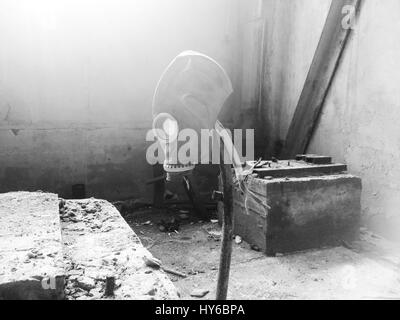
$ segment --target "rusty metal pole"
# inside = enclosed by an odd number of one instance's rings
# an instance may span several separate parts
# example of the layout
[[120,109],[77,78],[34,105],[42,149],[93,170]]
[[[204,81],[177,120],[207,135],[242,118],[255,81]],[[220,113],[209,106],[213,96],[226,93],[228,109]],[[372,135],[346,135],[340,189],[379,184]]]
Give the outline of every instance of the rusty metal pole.
[[216,300],[226,300],[228,288],[231,260],[232,248],[233,226],[233,197],[232,193],[233,189],[232,170],[232,165],[224,163],[224,147],[222,142],[221,147],[221,162],[220,167],[223,189],[223,211],[222,234],[222,240],[217,288]]

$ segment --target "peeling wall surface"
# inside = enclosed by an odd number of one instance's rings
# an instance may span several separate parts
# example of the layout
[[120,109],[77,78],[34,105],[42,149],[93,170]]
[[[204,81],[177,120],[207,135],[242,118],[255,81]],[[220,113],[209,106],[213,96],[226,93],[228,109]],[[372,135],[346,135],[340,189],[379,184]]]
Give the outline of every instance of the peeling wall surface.
[[146,188],[144,181],[152,177],[152,167],[146,163],[145,153],[147,146],[145,139],[146,131],[151,128],[151,106],[152,96],[160,75],[171,60],[182,51],[190,49],[205,53],[220,62],[234,80],[235,75],[231,67],[234,55],[235,4],[229,0],[171,0],[167,1],[147,0],[82,0],[52,0],[2,0],[0,4],[0,192],[19,190],[43,190],[57,192],[66,197],[70,196],[72,184],[86,183],[87,195],[110,199],[129,197],[143,197],[151,195],[152,186]]
[[[365,0],[361,12],[361,16],[345,51],[343,57],[324,107],[322,115],[307,152],[330,155],[335,161],[347,163],[351,173],[360,176],[363,182],[362,203],[362,214],[364,223],[383,235],[400,240],[400,236],[397,231],[400,227],[400,169],[398,162],[400,155],[400,139],[398,125],[400,118],[400,43],[398,37],[400,33],[400,2],[396,0]],[[266,0],[265,5],[266,22],[265,35],[265,71],[263,79],[263,118],[267,128],[263,134],[268,142],[265,154],[269,156],[276,153],[285,138],[324,25],[331,0]]]

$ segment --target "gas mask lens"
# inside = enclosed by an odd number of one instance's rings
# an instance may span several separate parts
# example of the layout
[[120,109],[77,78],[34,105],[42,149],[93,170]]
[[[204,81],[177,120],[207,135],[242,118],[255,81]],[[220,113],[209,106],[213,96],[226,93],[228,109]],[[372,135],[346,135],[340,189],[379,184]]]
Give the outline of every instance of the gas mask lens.
[[169,114],[167,113],[162,113],[156,116],[156,117],[153,121],[153,129],[158,139],[165,141],[170,143],[171,142],[175,141],[177,138],[179,129],[178,124],[175,118]]

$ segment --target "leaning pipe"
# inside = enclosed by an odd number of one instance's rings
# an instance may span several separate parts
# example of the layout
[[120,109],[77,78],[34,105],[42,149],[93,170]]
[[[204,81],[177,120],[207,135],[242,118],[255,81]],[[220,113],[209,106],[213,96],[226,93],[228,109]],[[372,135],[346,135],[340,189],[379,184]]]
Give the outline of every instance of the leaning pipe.
[[216,296],[216,300],[226,300],[227,298],[228,287],[232,250],[233,224],[233,199],[232,190],[233,186],[232,175],[232,169],[231,165],[221,163],[220,167],[223,189],[223,210],[222,233],[222,241],[220,257],[220,261]]

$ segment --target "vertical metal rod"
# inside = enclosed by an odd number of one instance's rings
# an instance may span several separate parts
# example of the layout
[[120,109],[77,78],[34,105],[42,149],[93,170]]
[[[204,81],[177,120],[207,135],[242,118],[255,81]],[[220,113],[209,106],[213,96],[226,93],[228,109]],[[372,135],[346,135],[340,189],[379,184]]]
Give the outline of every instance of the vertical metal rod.
[[232,177],[232,169],[231,165],[225,164],[223,163],[224,155],[224,147],[222,142],[221,149],[221,162],[220,166],[223,188],[223,212],[222,235],[222,241],[220,257],[220,261],[216,296],[216,300],[226,300],[228,288],[231,260],[232,248],[233,226],[233,199],[232,190],[233,186]]
[[188,176],[184,175],[183,178],[183,186],[189,199],[190,200],[197,215],[199,218],[207,220],[211,217],[210,216],[207,209],[204,204],[201,200],[197,195],[198,194],[192,184]]

